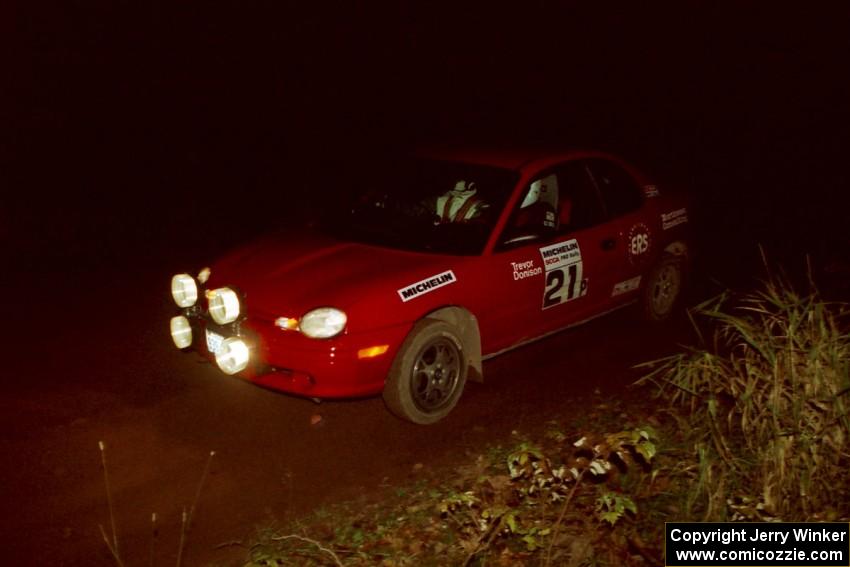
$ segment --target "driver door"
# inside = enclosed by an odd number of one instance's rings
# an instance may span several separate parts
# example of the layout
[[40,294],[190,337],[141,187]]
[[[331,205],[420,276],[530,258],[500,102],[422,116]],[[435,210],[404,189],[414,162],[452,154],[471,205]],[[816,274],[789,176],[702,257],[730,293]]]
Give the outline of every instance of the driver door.
[[486,338],[485,352],[498,351],[581,321],[603,311],[608,304],[610,286],[622,267],[618,265],[618,234],[609,234],[610,229],[604,221],[605,212],[597,190],[583,161],[575,160],[542,172],[531,181],[504,231],[499,245],[492,257],[491,277],[495,288],[504,290],[504,301],[496,304],[491,312],[486,315],[491,331]]
[[559,177],[555,171],[544,171],[527,185],[515,209],[511,214],[496,249],[489,260],[489,279],[493,289],[497,289],[501,300],[492,302],[491,308],[480,316],[485,332],[481,332],[485,352],[496,352],[535,338],[548,331],[550,318],[545,313],[553,302],[572,294],[577,298],[581,296],[580,264],[569,266],[564,262],[565,275],[575,277],[572,285],[559,286],[550,283],[562,276],[550,274],[553,270],[551,246],[556,243],[559,202]]

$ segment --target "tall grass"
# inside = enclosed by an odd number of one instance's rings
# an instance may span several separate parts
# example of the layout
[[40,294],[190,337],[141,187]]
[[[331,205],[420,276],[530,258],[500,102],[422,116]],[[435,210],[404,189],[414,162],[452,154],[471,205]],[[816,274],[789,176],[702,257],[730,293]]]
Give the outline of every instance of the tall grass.
[[711,344],[644,365],[652,369],[640,382],[652,382],[673,405],[685,410],[698,463],[695,488],[705,519],[730,519],[734,507],[747,519],[780,518],[786,520],[831,519],[847,513],[850,500],[850,415],[850,341],[846,329],[848,305],[823,302],[813,287],[806,294],[797,293],[787,281],[772,275],[759,290],[736,298],[727,293],[698,307],[695,311],[712,322]]

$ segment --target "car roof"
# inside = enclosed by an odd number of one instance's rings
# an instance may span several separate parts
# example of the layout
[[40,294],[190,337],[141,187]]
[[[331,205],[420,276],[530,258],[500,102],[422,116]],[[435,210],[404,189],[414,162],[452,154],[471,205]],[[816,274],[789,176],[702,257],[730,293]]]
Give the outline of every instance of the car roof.
[[545,167],[553,162],[569,159],[597,157],[613,158],[610,154],[594,150],[565,147],[561,148],[553,147],[526,147],[520,148],[465,146],[440,146],[423,148],[414,153],[418,156],[427,158],[497,167],[518,171],[522,171],[529,168]]

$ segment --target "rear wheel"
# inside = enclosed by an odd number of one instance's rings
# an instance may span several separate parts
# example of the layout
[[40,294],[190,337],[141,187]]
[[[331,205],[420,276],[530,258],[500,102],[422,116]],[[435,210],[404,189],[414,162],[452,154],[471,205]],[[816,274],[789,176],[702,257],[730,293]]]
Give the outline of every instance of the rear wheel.
[[388,408],[398,416],[418,424],[432,424],[445,417],[455,406],[464,388],[468,369],[468,362],[461,342],[452,326],[442,321],[426,319],[416,324],[404,342],[393,363],[384,389],[383,396]]
[[672,315],[678,305],[682,291],[684,278],[683,267],[683,261],[678,257],[671,255],[665,255],[649,273],[643,292],[642,303],[644,316],[650,321],[664,321]]

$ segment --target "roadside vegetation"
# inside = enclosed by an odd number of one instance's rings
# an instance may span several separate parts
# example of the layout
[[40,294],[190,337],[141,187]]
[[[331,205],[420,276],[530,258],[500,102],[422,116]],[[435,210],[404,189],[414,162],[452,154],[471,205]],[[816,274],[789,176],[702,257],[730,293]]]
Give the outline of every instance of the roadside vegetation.
[[708,520],[770,520],[801,521],[836,520],[850,511],[850,475],[846,474],[850,460],[850,343],[847,323],[848,305],[823,301],[813,289],[808,294],[798,294],[784,281],[775,277],[768,280],[761,290],[739,298],[730,310],[728,294],[700,306],[699,312],[715,323],[709,347],[692,349],[668,358],[640,381],[656,385],[659,396],[671,401],[682,427],[688,427],[699,474],[691,495],[693,519]]
[[850,504],[850,415],[850,343],[847,332],[847,304],[824,302],[813,288],[802,295],[780,278],[770,277],[758,291],[739,296],[727,292],[690,312],[703,343],[662,360],[646,363],[637,386],[654,393],[654,401],[641,390],[632,400],[600,400],[572,411],[569,418],[550,421],[543,430],[527,434],[517,433],[502,446],[490,447],[455,469],[424,474],[408,486],[385,489],[383,494],[322,509],[287,525],[265,528],[249,546],[245,566],[308,565],[662,565],[664,521],[789,521],[846,520]]

